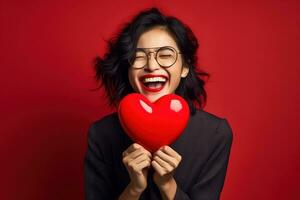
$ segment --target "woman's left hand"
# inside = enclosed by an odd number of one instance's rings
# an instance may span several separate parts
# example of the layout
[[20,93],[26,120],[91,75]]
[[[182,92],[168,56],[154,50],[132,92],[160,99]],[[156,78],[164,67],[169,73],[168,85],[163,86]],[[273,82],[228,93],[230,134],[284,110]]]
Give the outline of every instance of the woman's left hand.
[[177,186],[173,176],[175,170],[178,166],[181,160],[181,156],[174,150],[170,147],[168,146],[164,146],[161,148],[153,154],[153,159],[151,163],[151,164],[155,171],[154,176],[153,174],[153,179],[156,185],[157,185],[161,192],[167,192],[169,193],[175,189],[175,193]]

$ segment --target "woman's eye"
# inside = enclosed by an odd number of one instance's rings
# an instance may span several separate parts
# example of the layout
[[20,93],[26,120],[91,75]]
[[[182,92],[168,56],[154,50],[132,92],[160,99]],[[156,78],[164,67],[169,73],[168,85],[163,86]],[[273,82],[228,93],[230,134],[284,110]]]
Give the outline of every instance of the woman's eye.
[[142,59],[146,57],[143,56],[136,56],[135,59]]
[[159,55],[160,58],[169,58],[173,56],[169,54],[164,54],[166,55]]

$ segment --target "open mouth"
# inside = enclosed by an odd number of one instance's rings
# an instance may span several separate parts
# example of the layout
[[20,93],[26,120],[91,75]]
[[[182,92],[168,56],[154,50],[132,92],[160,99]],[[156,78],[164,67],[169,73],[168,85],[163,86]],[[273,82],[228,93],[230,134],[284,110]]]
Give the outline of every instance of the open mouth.
[[147,91],[152,92],[158,92],[163,89],[164,86],[167,81],[167,77],[162,75],[145,75],[140,78],[140,80],[144,89]]

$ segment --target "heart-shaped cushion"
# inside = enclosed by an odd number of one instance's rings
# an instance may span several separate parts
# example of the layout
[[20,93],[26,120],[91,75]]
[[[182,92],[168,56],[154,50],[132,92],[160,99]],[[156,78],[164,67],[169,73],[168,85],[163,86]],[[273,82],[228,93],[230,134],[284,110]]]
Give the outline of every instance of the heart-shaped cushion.
[[124,130],[132,140],[138,143],[150,151],[154,152],[164,145],[169,145],[178,138],[185,128],[189,119],[190,112],[187,102],[181,97],[174,94],[170,94],[163,96],[152,104],[145,96],[137,93],[131,93],[123,98],[119,105],[118,114],[120,122]]

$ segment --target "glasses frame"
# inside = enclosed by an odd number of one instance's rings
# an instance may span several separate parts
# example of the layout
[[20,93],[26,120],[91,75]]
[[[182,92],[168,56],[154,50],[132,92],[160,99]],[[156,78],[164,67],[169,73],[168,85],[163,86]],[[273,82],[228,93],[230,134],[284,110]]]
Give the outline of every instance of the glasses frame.
[[[133,58],[129,60],[129,63],[132,68],[137,69],[143,69],[149,62],[150,57],[150,53],[154,53],[155,55],[154,57],[158,65],[163,68],[168,68],[172,66],[176,63],[178,58],[178,54],[182,54],[182,52],[177,51],[174,47],[170,46],[164,46],[160,47],[144,48],[136,48],[135,53],[138,51],[141,51],[145,53],[147,57],[147,61],[145,65],[141,67],[133,67]],[[172,64],[168,66],[164,66],[159,63],[157,59],[157,52],[158,52],[162,49],[166,49],[164,48],[168,48],[172,50],[176,53],[176,58],[173,64]],[[148,49],[156,49],[153,51],[147,51],[149,52],[145,51]]]

